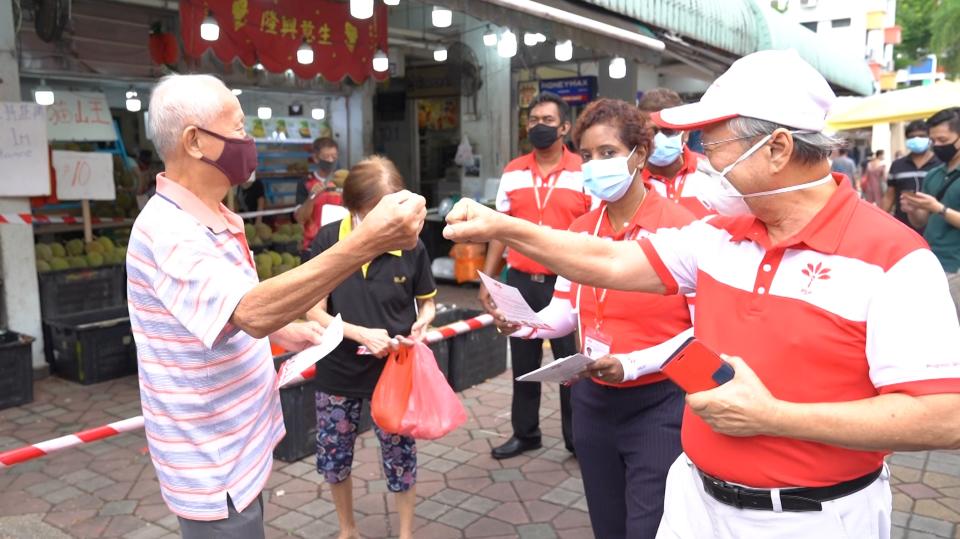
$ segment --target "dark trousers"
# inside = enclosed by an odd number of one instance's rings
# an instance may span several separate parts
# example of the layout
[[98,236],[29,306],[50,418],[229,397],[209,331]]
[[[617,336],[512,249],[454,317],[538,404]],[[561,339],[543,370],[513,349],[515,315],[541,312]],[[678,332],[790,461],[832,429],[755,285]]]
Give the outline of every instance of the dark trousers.
[[[514,436],[523,440],[538,441],[542,438],[539,427],[539,412],[541,396],[541,385],[537,383],[514,381],[511,414]],[[552,298],[556,276],[545,276],[542,283],[533,279],[530,274],[511,269],[507,273],[507,283],[517,288],[533,310],[538,311],[547,306]],[[515,378],[537,369],[541,366],[543,351],[543,339],[526,340],[512,337],[510,341],[513,374]],[[570,402],[570,388],[561,386],[560,395],[562,430],[565,446],[572,451],[573,443],[572,416]],[[574,334],[550,341],[554,358],[562,358],[577,353],[577,347]]]
[[580,381],[572,387],[575,446],[582,475],[592,528],[597,539],[646,539],[655,537],[663,512],[666,476],[671,465],[681,454],[680,428],[684,402],[684,393],[671,382],[667,381],[631,388],[611,388],[589,381]]

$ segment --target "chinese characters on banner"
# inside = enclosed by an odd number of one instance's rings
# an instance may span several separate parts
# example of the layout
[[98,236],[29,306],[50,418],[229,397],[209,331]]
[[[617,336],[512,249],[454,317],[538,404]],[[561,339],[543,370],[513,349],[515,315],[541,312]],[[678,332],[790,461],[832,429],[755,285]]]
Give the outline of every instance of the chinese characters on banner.
[[[290,68],[299,78],[312,78],[319,75],[330,81],[339,81],[347,76],[359,83],[371,76],[383,81],[389,74],[373,72],[371,60],[378,49],[387,52],[387,8],[379,2],[371,19],[359,20],[350,17],[347,2],[332,0],[180,0],[180,15],[185,54],[196,59],[210,47],[221,61],[229,62],[238,57],[248,67],[260,62],[269,72],[283,72]],[[203,41],[200,36],[200,24],[209,12],[220,25],[220,38],[214,42]],[[305,65],[297,62],[297,50],[305,42],[314,49],[314,63]]]
[[45,107],[34,103],[18,102],[0,102],[0,168],[3,172],[0,182],[0,196],[30,196],[50,194],[49,158],[47,144]]

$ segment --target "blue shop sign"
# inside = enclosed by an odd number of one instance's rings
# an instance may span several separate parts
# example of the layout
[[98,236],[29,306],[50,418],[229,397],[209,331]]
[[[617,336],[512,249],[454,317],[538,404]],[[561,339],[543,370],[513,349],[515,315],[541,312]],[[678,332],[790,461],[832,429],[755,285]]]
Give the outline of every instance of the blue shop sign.
[[597,77],[592,76],[577,77],[541,80],[539,83],[539,88],[540,92],[550,92],[558,95],[567,103],[572,105],[585,104],[591,101],[595,98],[597,91]]

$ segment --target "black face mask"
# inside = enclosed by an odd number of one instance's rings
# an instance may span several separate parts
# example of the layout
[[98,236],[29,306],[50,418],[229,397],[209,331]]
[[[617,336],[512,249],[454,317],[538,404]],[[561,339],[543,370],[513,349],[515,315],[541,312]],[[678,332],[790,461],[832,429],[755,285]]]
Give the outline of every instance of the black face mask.
[[542,150],[551,146],[559,137],[557,126],[549,126],[541,123],[528,130],[528,139],[535,148]]
[[941,145],[936,145],[932,146],[932,151],[938,159],[944,163],[950,163],[958,153],[958,150],[956,144],[960,137],[952,143]]
[[317,167],[320,172],[324,174],[327,174],[332,171],[335,165],[335,161],[328,161],[321,159],[317,159]]

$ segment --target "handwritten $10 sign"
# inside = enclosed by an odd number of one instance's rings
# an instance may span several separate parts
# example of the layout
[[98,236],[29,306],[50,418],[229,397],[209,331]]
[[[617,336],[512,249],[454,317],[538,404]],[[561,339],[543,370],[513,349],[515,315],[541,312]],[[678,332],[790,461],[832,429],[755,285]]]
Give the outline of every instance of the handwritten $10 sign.
[[62,200],[114,200],[116,196],[113,174],[113,159],[111,154],[90,152],[62,151],[56,149],[53,153],[53,163],[56,173],[57,197]]
[[0,102],[0,177],[0,196],[38,196],[50,194],[49,158],[47,149],[46,116],[44,107],[35,103],[7,102]]

